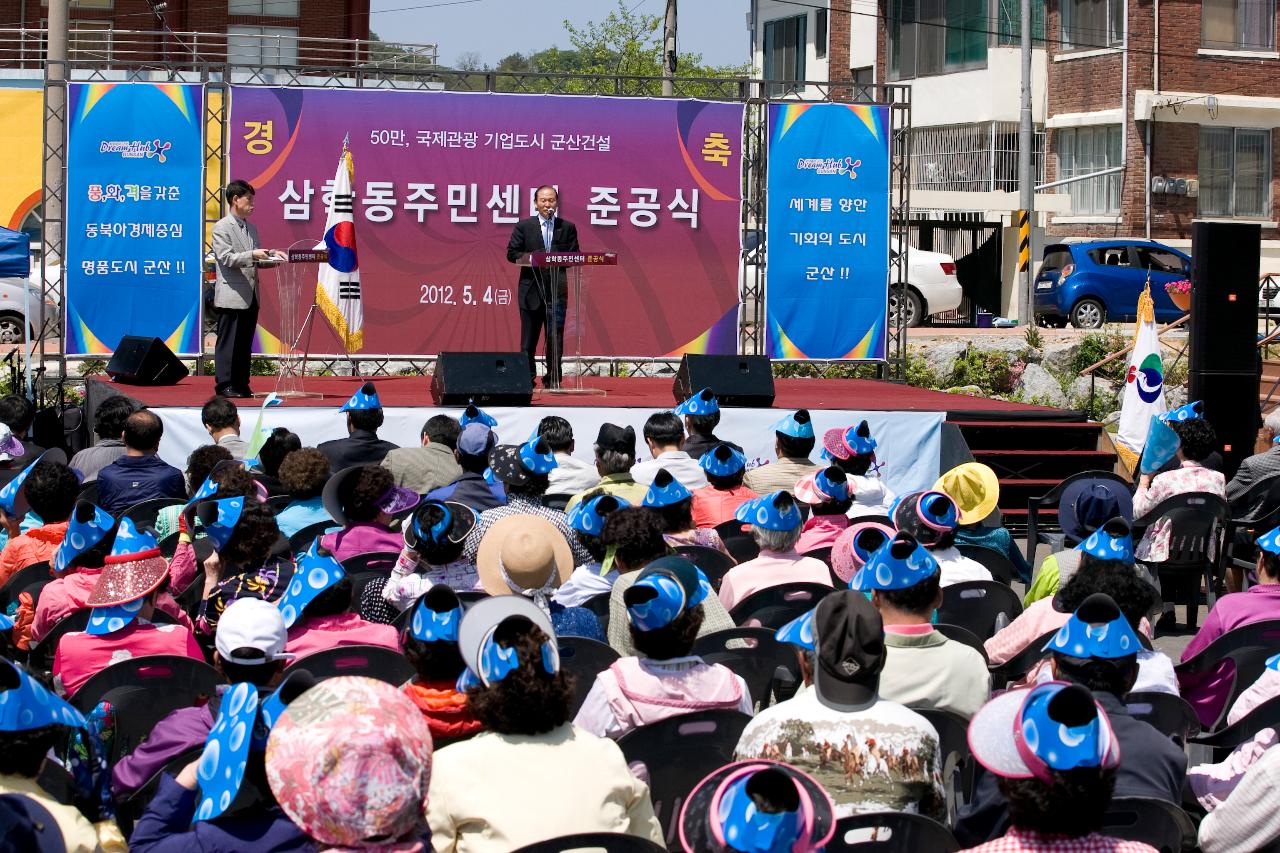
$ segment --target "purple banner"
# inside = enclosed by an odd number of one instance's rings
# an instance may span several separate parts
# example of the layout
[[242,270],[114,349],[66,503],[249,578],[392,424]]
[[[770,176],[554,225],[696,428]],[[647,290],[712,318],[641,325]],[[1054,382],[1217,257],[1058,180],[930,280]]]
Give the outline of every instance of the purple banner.
[[[581,250],[617,252],[619,265],[583,271],[582,353],[603,356],[655,356],[736,351],[743,105],[695,101],[565,96],[232,87],[230,177],[249,180],[257,190],[255,221],[266,248],[281,248],[323,236],[329,192],[344,137],[349,135],[355,166],[355,222],[364,306],[364,352],[412,355],[454,350],[508,350],[518,348],[517,268],[506,260],[506,245],[517,220],[533,215],[533,196],[539,184],[557,185],[561,195],[560,215],[577,226]],[[258,349],[277,352],[278,309],[266,293]],[[334,337],[319,332],[313,339],[313,351],[334,350]],[[575,341],[571,312],[565,340]]]

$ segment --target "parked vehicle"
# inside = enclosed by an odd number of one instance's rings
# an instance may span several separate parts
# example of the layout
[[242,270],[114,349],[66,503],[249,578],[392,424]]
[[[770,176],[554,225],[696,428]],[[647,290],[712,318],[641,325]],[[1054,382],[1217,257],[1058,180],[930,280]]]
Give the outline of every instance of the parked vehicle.
[[1077,328],[1096,329],[1109,322],[1135,320],[1138,299],[1146,282],[1150,281],[1157,322],[1170,323],[1184,314],[1173,304],[1165,290],[1165,283],[1179,279],[1190,279],[1191,257],[1179,250],[1153,241],[1126,239],[1102,240],[1077,240],[1069,239],[1047,245],[1040,270],[1035,280],[1034,315],[1043,325],[1062,327],[1068,322]]
[[[59,307],[56,301],[43,299],[39,281],[40,269],[38,257],[33,261],[26,234],[8,229],[0,228],[0,345],[21,343],[27,334],[34,336],[45,319],[52,319],[58,316]],[[61,271],[55,266],[45,271],[51,281],[57,281]],[[28,322],[28,310],[32,318]]]
[[905,325],[909,327],[919,326],[928,316],[959,308],[964,295],[956,274],[956,264],[952,256],[944,253],[920,250],[914,247],[909,247],[905,291],[897,286],[899,258],[898,242],[893,240],[890,249],[891,260],[890,275],[889,315],[891,322],[899,311],[905,312]]

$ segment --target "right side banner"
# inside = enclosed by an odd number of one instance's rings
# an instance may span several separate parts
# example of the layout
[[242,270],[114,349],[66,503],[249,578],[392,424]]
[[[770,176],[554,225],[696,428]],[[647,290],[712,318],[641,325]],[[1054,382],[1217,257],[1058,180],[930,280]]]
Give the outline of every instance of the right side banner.
[[889,107],[881,106],[795,103],[770,105],[767,193],[767,348],[772,358],[847,359],[885,359],[890,257]]

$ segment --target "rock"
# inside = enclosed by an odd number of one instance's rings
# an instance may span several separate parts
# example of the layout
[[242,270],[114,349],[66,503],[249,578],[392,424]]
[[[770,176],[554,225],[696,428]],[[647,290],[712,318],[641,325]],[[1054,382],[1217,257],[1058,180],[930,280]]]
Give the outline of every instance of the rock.
[[1014,391],[1020,394],[1023,401],[1060,407],[1067,407],[1067,399],[1056,379],[1038,364],[1027,364]]
[[968,346],[967,342],[961,341],[946,341],[924,348],[921,353],[929,370],[937,376],[940,382],[946,383],[954,372],[956,361]]
[[1068,374],[1071,370],[1073,361],[1079,350],[1079,342],[1069,342],[1067,343],[1057,343],[1046,346],[1041,363],[1050,372],[1058,374]]
[[946,393],[975,397],[984,396],[980,387],[975,385],[967,385],[963,386],[958,386],[946,389]]
[[1166,386],[1164,390],[1166,403],[1169,409],[1176,408],[1186,403],[1188,392],[1186,386]]
[[1091,380],[1090,376],[1077,376],[1067,389],[1066,396],[1070,404],[1081,408],[1088,403],[1092,392],[1096,400],[1115,402],[1118,394],[1118,388],[1116,384],[1101,377]]
[[1105,425],[1115,424],[1119,422],[1121,415],[1121,411],[1115,411],[1110,413],[1103,419],[1102,423]]

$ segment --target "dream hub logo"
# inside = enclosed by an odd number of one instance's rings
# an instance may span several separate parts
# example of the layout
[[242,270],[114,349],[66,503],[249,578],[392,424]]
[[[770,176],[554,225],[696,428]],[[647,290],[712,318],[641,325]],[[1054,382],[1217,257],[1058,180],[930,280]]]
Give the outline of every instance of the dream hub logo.
[[861,160],[850,157],[842,158],[800,158],[797,162],[797,170],[812,171],[821,176],[840,175],[847,175],[850,180],[857,180],[857,169],[861,167]]
[[106,140],[100,143],[99,153],[118,153],[123,159],[144,159],[157,158],[159,163],[165,163],[167,159],[167,153],[173,147],[171,142],[158,139],[148,141]]

